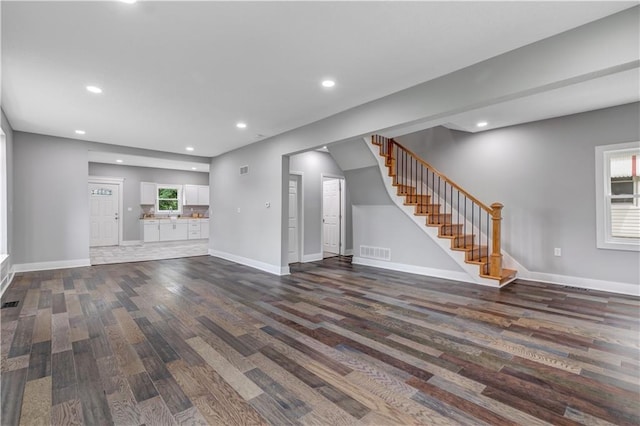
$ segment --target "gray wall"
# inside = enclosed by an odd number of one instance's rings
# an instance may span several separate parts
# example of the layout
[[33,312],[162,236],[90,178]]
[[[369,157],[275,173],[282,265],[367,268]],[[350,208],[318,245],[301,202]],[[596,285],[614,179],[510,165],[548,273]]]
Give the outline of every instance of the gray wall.
[[393,204],[384,186],[381,172],[378,166],[374,166],[350,170],[345,171],[346,180],[347,186],[351,195],[351,201],[352,205],[389,205]]
[[415,223],[404,213],[394,205],[353,205],[355,257],[359,255],[360,245],[387,248],[391,250],[391,262],[402,264],[448,271],[463,272],[451,257],[440,248],[426,233],[419,231]]
[[[213,206],[221,210],[214,222],[211,234],[211,249],[274,268],[286,267],[287,257],[283,242],[288,237],[282,213],[287,207],[286,195],[289,167],[283,156],[334,143],[351,139],[373,132],[398,128],[419,123],[425,124],[444,119],[450,115],[548,90],[548,84],[560,85],[578,81],[593,73],[606,75],[636,62],[638,49],[637,7],[510,52],[411,88],[393,94],[255,144],[218,156],[212,160],[211,184]],[[238,168],[248,164],[252,170],[248,176],[239,177]],[[556,64],[540,71],[540,63]],[[264,209],[264,201],[271,201],[271,209]],[[241,213],[235,213],[240,206],[245,206]],[[567,52],[571,53],[569,62]]]
[[[13,144],[13,204],[12,249],[13,265],[38,262],[87,261],[89,257],[89,223],[87,187],[89,173],[88,150],[116,152],[129,154],[203,162],[208,160],[201,157],[187,156],[95,143],[78,140],[14,131]],[[206,179],[197,181],[206,185]],[[139,193],[139,189],[133,192]]]
[[[115,177],[124,178],[123,191],[123,241],[141,240],[139,221],[142,211],[140,204],[140,182],[151,182],[169,184],[186,184],[209,185],[209,173],[174,170],[143,167],[138,167],[97,163],[89,163],[89,176],[96,176]],[[129,206],[133,211],[128,211]]]
[[[638,103],[472,134],[451,130],[441,127],[396,138],[400,142],[420,155],[428,162],[486,203],[503,202],[503,233],[504,249],[530,271],[640,284],[640,257],[638,252],[598,249],[596,245],[595,146],[613,144],[640,140],[639,116],[640,108]],[[562,248],[562,257],[554,257],[554,247]]]
[[[322,254],[322,241],[321,237],[322,229],[322,174],[337,177],[344,177],[344,173],[329,153],[313,151],[303,153],[291,156],[289,164],[290,172],[303,172],[304,228],[304,240],[303,255]],[[347,186],[345,213],[345,249],[352,250],[352,228],[351,207],[349,193]]]
[[13,248],[13,238],[14,199],[13,158],[13,141],[14,139],[13,130],[3,111],[0,108],[1,120],[1,126],[6,136],[7,182],[7,249],[10,256],[9,260],[10,265],[14,263],[12,258]]
[[[376,166],[345,171],[346,178],[353,206],[353,225],[354,255],[359,257],[360,245],[387,248],[391,249],[391,262],[406,265],[449,271],[461,272],[460,268],[443,249],[425,233],[393,203],[385,187],[380,169]],[[373,155],[369,150],[368,155],[373,159]],[[356,141],[348,143],[360,144]]]
[[13,264],[59,261],[89,260],[89,223],[87,186],[88,170],[87,150],[85,145],[79,141],[18,132],[14,132],[14,183],[14,217]]
[[[210,222],[210,249],[220,252],[279,268],[286,265],[288,259],[282,256],[282,211],[283,199],[284,185],[288,183],[289,172],[288,157],[283,157],[277,146],[268,142],[248,146],[212,159],[210,170],[210,214],[214,217]],[[239,172],[240,167],[249,165],[249,173],[241,176]],[[271,207],[265,208],[266,201],[270,203]]]

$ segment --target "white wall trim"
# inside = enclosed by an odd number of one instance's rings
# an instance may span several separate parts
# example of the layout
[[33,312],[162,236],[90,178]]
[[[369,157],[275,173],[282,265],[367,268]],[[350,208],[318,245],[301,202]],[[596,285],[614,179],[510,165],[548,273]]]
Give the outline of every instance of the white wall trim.
[[143,241],[139,240],[125,240],[127,241],[123,241],[119,244],[122,246],[139,246],[143,245]]
[[312,253],[314,254],[310,254],[304,255],[302,257],[302,262],[305,263],[311,262],[320,261],[324,258],[322,253]]
[[[291,175],[298,176],[298,197],[299,195],[297,210],[298,208],[298,218],[299,236],[298,258],[303,263],[304,253],[304,240],[305,234],[304,230],[305,226],[304,211],[305,204],[304,203],[304,172],[300,171],[289,171],[289,178]],[[288,237],[287,239],[287,246],[288,244]],[[283,215],[285,210],[283,209]]]
[[533,281],[579,288],[595,290],[627,295],[640,296],[640,283],[637,284],[603,280],[572,276],[541,272],[523,271],[519,270],[517,280]]
[[46,270],[61,269],[91,266],[89,257],[86,259],[79,259],[55,261],[41,262],[18,264],[13,265],[11,271],[15,273],[20,272],[26,272]]
[[[484,284],[471,279],[467,273],[459,271],[446,270],[414,265],[383,261],[355,256],[352,258],[352,264],[368,266],[397,271],[411,273],[419,275],[446,279],[475,284]],[[498,287],[497,280],[495,287]]]
[[208,249],[208,254],[212,256],[220,258],[257,269],[262,271],[281,276],[290,274],[289,266],[284,266],[274,265],[232,254],[212,249]]

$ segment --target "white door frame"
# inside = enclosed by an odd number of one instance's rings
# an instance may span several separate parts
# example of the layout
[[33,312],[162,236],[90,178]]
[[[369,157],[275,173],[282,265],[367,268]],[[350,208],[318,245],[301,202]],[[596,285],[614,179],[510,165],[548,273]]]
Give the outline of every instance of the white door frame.
[[[345,194],[345,177],[341,176],[321,173],[321,192],[320,201],[321,219],[324,213],[324,180],[332,180],[336,179],[339,180],[340,202],[340,233],[339,255],[344,256],[345,254],[346,217],[345,212],[346,197]],[[324,236],[322,219],[320,222],[320,253],[324,253]]]
[[[297,171],[289,171],[289,179],[293,178],[297,180],[298,185],[297,192],[297,199],[298,203],[296,207],[297,211],[298,233],[298,256],[299,262],[304,262],[303,253],[304,255],[304,194],[303,185],[304,173]],[[288,245],[288,238],[287,243]]]
[[[118,246],[122,245],[123,239],[123,191],[124,178],[114,177],[90,176],[89,175],[88,184],[107,184],[118,185],[119,189],[118,202]],[[89,210],[86,214],[90,214]]]

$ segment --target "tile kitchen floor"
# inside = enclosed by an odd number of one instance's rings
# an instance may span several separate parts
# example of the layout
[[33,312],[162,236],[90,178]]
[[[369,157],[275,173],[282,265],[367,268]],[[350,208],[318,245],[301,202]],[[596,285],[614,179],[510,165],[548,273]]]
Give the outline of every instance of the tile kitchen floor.
[[144,243],[139,245],[123,246],[90,247],[90,259],[92,265],[130,262],[177,258],[206,255],[208,254],[208,239],[201,239],[197,240]]

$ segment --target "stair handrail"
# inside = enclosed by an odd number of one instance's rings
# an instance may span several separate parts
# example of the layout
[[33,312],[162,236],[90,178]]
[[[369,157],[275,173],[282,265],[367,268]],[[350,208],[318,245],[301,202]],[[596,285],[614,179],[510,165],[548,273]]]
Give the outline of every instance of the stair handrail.
[[467,191],[459,185],[425,161],[419,156],[392,138],[387,138],[390,142],[396,145],[405,151],[419,162],[432,171],[455,188],[477,204],[490,214],[493,214],[493,209],[482,202],[472,195]]
[[492,224],[492,239],[491,252],[489,256],[489,274],[493,276],[500,276],[502,271],[501,236],[501,224],[502,218],[501,213],[503,205],[497,202],[493,203],[489,206],[479,200],[459,185],[425,161],[421,157],[392,138],[388,138],[378,135],[372,135],[372,143],[379,146],[383,143],[388,144],[387,149],[387,159],[393,159],[393,151],[392,147],[394,144],[399,148],[403,150],[414,159],[454,188],[477,205],[484,210],[490,215]]

